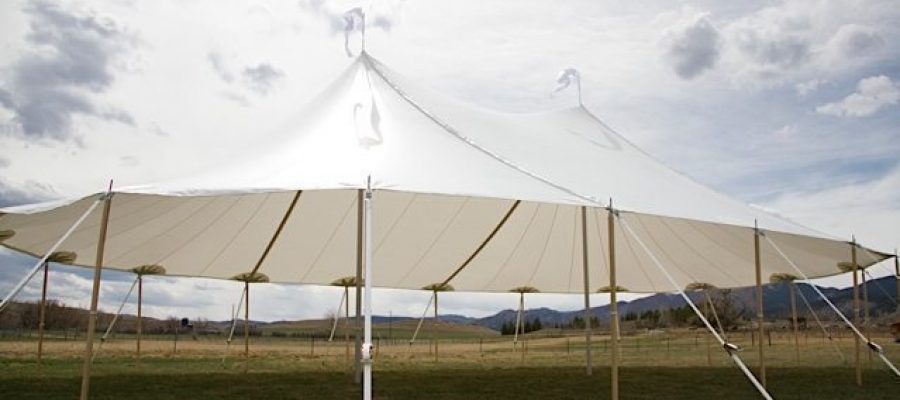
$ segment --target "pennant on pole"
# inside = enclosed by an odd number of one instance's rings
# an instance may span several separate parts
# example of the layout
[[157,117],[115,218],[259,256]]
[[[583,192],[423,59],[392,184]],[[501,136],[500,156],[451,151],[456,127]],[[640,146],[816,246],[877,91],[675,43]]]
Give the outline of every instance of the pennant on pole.
[[350,34],[358,30],[361,32],[362,51],[365,49],[365,15],[360,7],[355,7],[345,12],[342,17],[345,23],[344,32],[344,36],[345,40],[344,44],[346,53],[348,57],[353,57],[354,54],[350,51],[349,42]]
[[578,71],[574,68],[567,68],[560,72],[557,78],[557,86],[554,88],[553,93],[561,91],[565,89],[574,83],[578,92],[578,100],[580,105],[582,103],[580,75]]

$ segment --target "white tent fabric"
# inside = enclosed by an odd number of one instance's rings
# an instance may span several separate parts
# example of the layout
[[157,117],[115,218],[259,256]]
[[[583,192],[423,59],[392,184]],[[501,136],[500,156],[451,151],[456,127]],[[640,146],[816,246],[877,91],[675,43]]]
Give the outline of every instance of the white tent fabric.
[[[356,189],[365,188],[368,176],[375,191],[373,211],[375,284],[382,287],[417,289],[447,280],[481,244],[514,206],[509,218],[479,254],[451,282],[458,291],[504,291],[529,285],[543,292],[582,293],[579,205],[591,207],[588,221],[591,287],[607,287],[606,208],[610,198],[642,240],[668,264],[679,283],[706,282],[722,288],[753,285],[753,227],[754,219],[812,278],[840,273],[836,263],[850,260],[850,247],[844,242],[743,204],[703,186],[657,162],[609,128],[583,107],[530,115],[503,114],[460,103],[420,87],[363,53],[326,91],[288,123],[280,133],[259,139],[218,170],[168,183],[115,189],[103,267],[126,270],[145,264],[162,264],[170,275],[228,278],[253,269],[299,190],[299,200],[259,270],[274,282],[324,284],[356,272]],[[16,231],[2,245],[40,256],[94,200],[97,195],[78,200],[0,210],[0,229]],[[633,292],[672,291],[650,262],[620,229],[617,233],[618,284]],[[93,215],[60,248],[77,252],[80,265],[93,265],[99,215]],[[792,271],[776,253],[763,250],[763,274]],[[888,256],[874,251],[877,262]]]

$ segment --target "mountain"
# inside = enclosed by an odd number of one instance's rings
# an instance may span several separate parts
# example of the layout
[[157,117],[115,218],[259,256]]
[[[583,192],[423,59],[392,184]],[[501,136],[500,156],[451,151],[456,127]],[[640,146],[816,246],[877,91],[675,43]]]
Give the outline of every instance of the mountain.
[[[895,311],[896,277],[889,276],[868,281],[865,286],[868,292],[871,316],[889,314]],[[639,314],[643,312],[679,308],[687,305],[679,294],[657,294],[628,302],[622,301],[618,302],[620,318],[632,313]],[[764,309],[767,320],[790,318],[790,291],[787,284],[765,284],[763,288]],[[525,310],[525,318],[529,320],[537,318],[546,326],[570,323],[576,316],[583,317],[583,310],[559,311],[546,308],[537,308]],[[738,310],[743,310],[746,318],[753,316],[755,306],[755,287],[744,287],[729,290]],[[830,300],[846,314],[852,313],[852,288],[839,289],[827,287],[818,287]],[[516,320],[516,310],[506,309],[494,315],[478,319],[471,322],[497,331],[504,323]],[[811,285],[803,283],[797,283],[798,293],[805,297],[817,314],[831,313],[829,307],[815,292]],[[591,315],[602,321],[609,321],[609,305],[591,307]],[[706,298],[702,292],[689,292],[688,295],[701,309]],[[798,314],[805,315],[807,311],[803,301],[798,294],[797,304]],[[717,291],[711,291],[710,296],[715,297]],[[859,296],[862,300],[862,288]]]

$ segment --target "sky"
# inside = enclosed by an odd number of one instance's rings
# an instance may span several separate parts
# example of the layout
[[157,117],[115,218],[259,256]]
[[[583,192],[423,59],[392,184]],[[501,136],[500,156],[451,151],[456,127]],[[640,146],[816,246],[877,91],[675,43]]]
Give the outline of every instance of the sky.
[[[479,106],[509,112],[530,112],[574,106],[578,102],[571,90],[552,94],[558,72],[569,67],[580,70],[585,105],[614,129],[664,163],[723,193],[848,240],[852,234],[864,245],[889,252],[900,245],[900,49],[900,8],[892,0],[692,2],[458,0],[450,2],[368,1],[80,1],[0,1],[0,207],[85,195],[103,190],[112,178],[118,187],[161,181],[211,168],[242,146],[275,131],[351,63],[345,52],[341,13],[360,6],[367,14],[366,50],[395,70],[438,91]],[[241,291],[238,283],[201,279],[147,278],[145,312],[150,316],[225,319]],[[254,320],[322,318],[337,308],[341,293],[333,288],[292,285],[268,285],[251,296]],[[481,316],[516,306],[516,295],[448,293],[441,298],[442,312]],[[49,295],[71,305],[88,305],[90,273],[55,265]],[[375,313],[420,316],[430,294],[416,291],[377,290]],[[0,248],[0,294],[9,291],[35,261]],[[132,283],[130,274],[105,272],[100,308],[114,311]],[[527,307],[580,308],[581,297],[543,294],[527,297]],[[22,300],[39,296],[38,278],[23,291]],[[822,285],[847,286],[848,275],[821,280]],[[873,267],[874,277],[892,273],[892,264]],[[603,304],[606,296],[594,295],[593,304]]]

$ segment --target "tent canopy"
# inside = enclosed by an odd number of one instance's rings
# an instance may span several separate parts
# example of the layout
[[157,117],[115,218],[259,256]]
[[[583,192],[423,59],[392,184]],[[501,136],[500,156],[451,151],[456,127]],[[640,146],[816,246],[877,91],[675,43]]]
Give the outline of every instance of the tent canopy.
[[[587,221],[590,285],[594,290],[608,286],[606,208],[611,198],[622,217],[682,284],[701,281],[723,288],[754,284],[753,223],[758,224],[811,278],[841,273],[836,264],[850,260],[850,246],[842,241],[733,200],[666,167],[613,131],[582,106],[530,115],[500,113],[463,104],[423,88],[363,52],[323,93],[274,135],[260,138],[221,168],[171,182],[115,189],[103,267],[124,270],[151,264],[164,266],[168,275],[228,278],[257,269],[273,282],[328,284],[355,273],[357,189],[375,189],[373,217],[375,286],[416,289],[448,280],[456,290],[504,292],[527,285],[543,292],[582,293],[580,206],[588,207]],[[100,194],[80,199],[0,210],[0,230],[15,231],[2,245],[40,256]],[[631,236],[617,230],[618,284],[635,292],[673,291]],[[77,253],[79,265],[92,265],[100,214],[95,212],[59,249]],[[776,253],[763,248],[763,275],[795,272]],[[889,256],[863,247],[858,263],[866,267]],[[496,233],[462,271],[453,275],[495,229]]]

